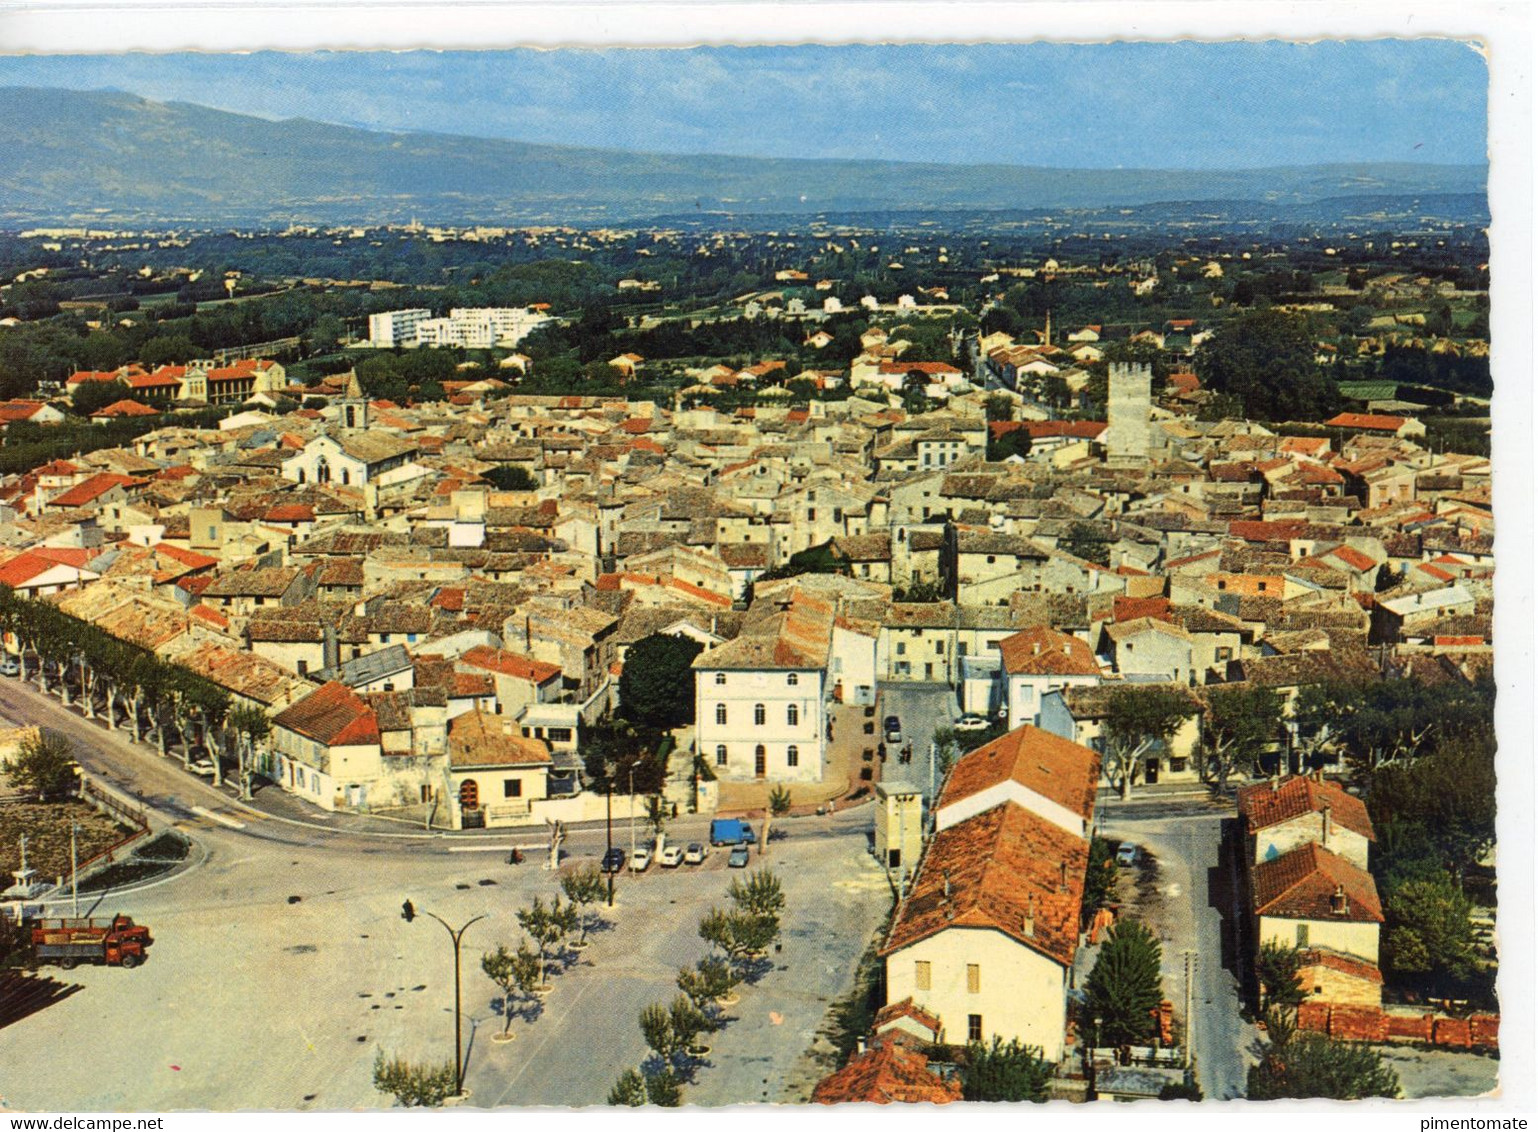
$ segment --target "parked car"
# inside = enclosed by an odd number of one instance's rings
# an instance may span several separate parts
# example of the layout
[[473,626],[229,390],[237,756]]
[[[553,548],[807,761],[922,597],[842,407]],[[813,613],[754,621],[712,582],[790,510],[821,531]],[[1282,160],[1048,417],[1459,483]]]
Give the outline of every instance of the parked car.
[[676,868],[683,862],[684,852],[683,847],[676,845],[669,845],[664,848],[658,859],[659,866],[666,868]]
[[0,659],[0,675],[10,677],[14,677],[20,675],[20,664],[16,657],[7,655]]
[[963,715],[954,725],[954,730],[960,732],[970,732],[987,730],[990,724],[984,717],[973,713]]
[[618,873],[624,866],[626,854],[624,850],[618,847],[607,849],[602,860],[601,867],[603,872],[609,874]]
[[750,854],[746,845],[737,845],[731,850],[727,863],[729,868],[745,868],[749,866]]
[[1116,861],[1119,867],[1132,867],[1137,863],[1139,856],[1138,846],[1130,842],[1123,842],[1118,849],[1116,855]]
[[631,872],[645,872],[649,867],[652,860],[652,854],[650,849],[642,848],[636,848],[631,855],[629,865]]
[[702,864],[708,854],[708,847],[702,843],[690,843],[685,850],[683,856],[683,863],[690,865]]
[[216,776],[216,767],[213,761],[207,758],[203,758],[192,761],[189,765],[189,769],[195,774],[201,777],[212,778]]
[[901,743],[902,739],[901,723],[898,717],[894,715],[886,717],[884,724],[884,737],[886,742],[890,744]]

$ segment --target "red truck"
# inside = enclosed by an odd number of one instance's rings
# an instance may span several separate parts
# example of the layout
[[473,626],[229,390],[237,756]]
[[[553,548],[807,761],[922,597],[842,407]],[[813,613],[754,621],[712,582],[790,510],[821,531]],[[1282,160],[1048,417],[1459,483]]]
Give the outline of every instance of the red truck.
[[109,920],[88,918],[44,918],[27,921],[34,957],[41,962],[53,962],[66,970],[82,962],[134,968],[143,962],[147,949],[153,941],[148,927],[135,924],[130,917],[119,913]]

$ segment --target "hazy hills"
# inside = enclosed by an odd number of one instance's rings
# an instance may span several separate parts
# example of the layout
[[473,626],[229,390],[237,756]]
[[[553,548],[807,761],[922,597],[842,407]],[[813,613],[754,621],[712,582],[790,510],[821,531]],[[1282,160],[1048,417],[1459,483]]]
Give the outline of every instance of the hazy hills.
[[[385,133],[295,119],[275,122],[184,103],[158,103],[123,93],[10,88],[0,93],[0,226],[47,222],[233,224],[401,221],[415,216],[426,222],[602,222],[706,212],[735,214],[1128,207],[1166,201],[1254,201],[1283,212],[1330,199],[1485,193],[1486,167],[1397,164],[1336,165],[1229,171],[1083,170],[979,164],[966,166],[836,160],[795,160],[636,153],[429,134]],[[1179,141],[1171,141],[1171,163],[1179,163]]]

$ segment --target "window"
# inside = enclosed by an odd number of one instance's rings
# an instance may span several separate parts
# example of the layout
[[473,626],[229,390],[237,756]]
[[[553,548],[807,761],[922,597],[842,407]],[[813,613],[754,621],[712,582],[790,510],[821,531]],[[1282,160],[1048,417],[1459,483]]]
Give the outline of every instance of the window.
[[816,520],[816,508],[808,508],[807,513],[807,522],[813,522]]
[[211,541],[217,539],[217,528],[212,526],[208,528],[208,537]]
[[792,768],[798,767],[799,763],[799,751],[797,745],[790,745],[787,749],[787,767]]
[[993,555],[989,555],[985,558],[988,564],[994,564],[997,558]]
[[906,642],[900,641],[896,643],[896,652],[898,656],[906,655]]
[[764,704],[760,703],[755,705],[754,710],[754,722],[755,726],[763,726],[766,721],[766,709]]
[[968,993],[980,993],[980,965],[976,964],[966,964],[966,976]]
[[943,639],[935,641],[935,653],[938,655],[942,655],[945,650],[945,641]]
[[523,783],[521,779],[509,779],[503,781],[504,794],[504,798],[521,798]]
[[1259,592],[1266,592],[1267,588],[1267,583],[1262,581],[1258,583],[1258,588]]
[[799,682],[799,678],[797,673],[789,673],[786,678],[786,684],[789,686],[796,686]]
[[1303,923],[1296,926],[1296,945],[1301,948],[1309,946],[1309,924]]
[[547,730],[546,737],[552,742],[570,742],[574,736],[571,728],[563,727],[552,727]]
[[1225,661],[1231,659],[1232,655],[1232,651],[1231,647],[1221,647],[1216,650],[1216,659]]
[[715,711],[715,720],[717,725],[726,725],[727,721],[727,709],[725,704],[717,704]]
[[931,963],[927,961],[915,961],[915,988],[921,990],[931,990]]
[[968,1042],[981,1042],[983,1039],[983,1023],[981,1014],[968,1014]]
[[843,519],[842,508],[836,507],[833,510],[833,521],[836,523],[840,523]]
[[300,658],[296,663],[296,667],[298,675],[303,676],[307,675],[308,671],[308,661]]
[[793,727],[799,725],[799,706],[795,704],[791,704],[787,706],[786,719],[787,725]]
[[715,685],[725,685],[727,681],[726,674],[723,672],[716,672],[714,678]]
[[726,766],[728,759],[727,747],[724,745],[718,745],[715,752],[716,766]]

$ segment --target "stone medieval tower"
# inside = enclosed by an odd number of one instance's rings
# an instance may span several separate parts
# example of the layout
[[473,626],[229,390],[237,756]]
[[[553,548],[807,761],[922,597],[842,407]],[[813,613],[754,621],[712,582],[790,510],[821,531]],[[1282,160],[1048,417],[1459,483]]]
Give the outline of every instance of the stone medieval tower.
[[1112,362],[1109,367],[1108,397],[1107,463],[1113,466],[1132,467],[1145,463],[1149,460],[1151,441],[1151,399],[1152,369],[1148,364]]

